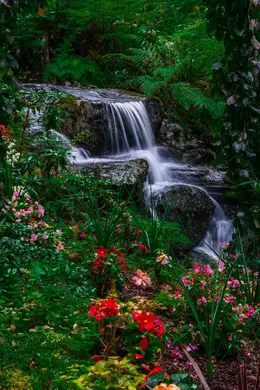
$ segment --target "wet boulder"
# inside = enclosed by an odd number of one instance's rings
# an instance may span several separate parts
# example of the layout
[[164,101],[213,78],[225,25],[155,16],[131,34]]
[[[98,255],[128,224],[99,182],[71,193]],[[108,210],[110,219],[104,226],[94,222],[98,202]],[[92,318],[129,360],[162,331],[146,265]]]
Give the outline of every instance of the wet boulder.
[[175,184],[175,185],[165,187],[163,190],[155,195],[156,205],[156,210],[159,218],[162,218],[167,210],[167,220],[171,222],[178,222],[183,227],[183,231],[190,240],[190,244],[185,244],[182,249],[189,250],[198,244],[205,236],[215,209],[215,206],[212,200],[206,191],[198,187],[183,184],[179,185]]
[[95,178],[98,180],[107,181],[114,185],[120,186],[121,185],[128,186],[132,186],[136,189],[141,189],[146,179],[148,171],[148,164],[146,160],[140,159],[133,159],[133,160],[113,162],[101,162],[99,161],[94,163],[79,165],[78,163],[77,169],[79,170],[87,176]]

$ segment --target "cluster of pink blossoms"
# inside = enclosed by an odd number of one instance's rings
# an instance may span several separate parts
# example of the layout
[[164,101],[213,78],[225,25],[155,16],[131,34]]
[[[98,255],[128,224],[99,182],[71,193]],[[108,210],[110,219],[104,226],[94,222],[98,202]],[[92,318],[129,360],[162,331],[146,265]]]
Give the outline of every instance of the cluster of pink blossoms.
[[26,222],[28,226],[29,226],[36,231],[32,232],[28,240],[32,244],[42,239],[47,243],[51,235],[56,246],[56,250],[62,250],[64,249],[63,245],[58,238],[62,235],[62,230],[60,229],[55,232],[50,233],[47,231],[41,232],[41,230],[51,228],[46,222],[42,220],[45,214],[45,210],[43,206],[37,201],[34,202],[27,196],[25,200],[21,200],[18,191],[14,191],[11,204],[12,206],[11,210],[15,218],[16,223]]

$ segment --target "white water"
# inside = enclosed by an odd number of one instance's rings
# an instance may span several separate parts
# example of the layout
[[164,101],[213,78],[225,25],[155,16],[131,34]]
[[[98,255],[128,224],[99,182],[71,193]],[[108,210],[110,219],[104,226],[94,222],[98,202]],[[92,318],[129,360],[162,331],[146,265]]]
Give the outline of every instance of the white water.
[[[165,190],[163,189],[174,184],[183,184],[199,187],[193,182],[191,174],[194,168],[181,163],[174,158],[168,148],[160,146],[156,146],[153,132],[147,110],[143,101],[132,100],[128,101],[124,99],[121,101],[110,99],[96,92],[91,98],[94,99],[98,98],[103,101],[108,121],[108,127],[110,139],[109,151],[107,155],[96,158],[91,158],[84,148],[72,146],[70,140],[64,135],[53,131],[53,134],[60,139],[67,146],[71,149],[68,158],[71,165],[78,165],[102,162],[115,162],[139,158],[146,159],[149,165],[149,172],[147,180],[144,187],[147,203],[150,198],[150,189],[154,195]],[[202,242],[194,249],[197,252],[205,254],[212,259],[221,253],[219,244],[229,242],[232,237],[232,225],[230,220],[228,219],[218,203],[214,199],[215,210],[206,235]],[[84,98],[84,90],[77,90],[73,89],[73,94]],[[89,90],[88,92],[86,98],[89,98]]]
[[[147,202],[150,196],[149,189],[155,194],[163,191],[165,187],[175,184],[184,184],[193,185],[179,174],[183,168],[189,169],[189,167],[177,162],[163,154],[164,149],[156,146],[152,128],[146,108],[142,100],[137,102],[117,103],[107,103],[106,108],[108,117],[109,129],[111,140],[111,152],[118,157],[125,158],[143,158],[147,160],[149,164],[149,177],[145,187]],[[231,222],[226,216],[219,204],[213,198],[212,200],[215,206],[214,214],[210,223],[208,231],[204,239],[194,250],[205,254],[211,258],[215,258],[221,253],[220,245],[230,241],[232,237],[232,226]]]

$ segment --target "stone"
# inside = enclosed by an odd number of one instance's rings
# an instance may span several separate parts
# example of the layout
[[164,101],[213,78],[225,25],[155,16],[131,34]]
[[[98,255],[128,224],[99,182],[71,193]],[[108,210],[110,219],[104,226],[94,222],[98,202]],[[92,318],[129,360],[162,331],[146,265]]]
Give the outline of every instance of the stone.
[[64,99],[61,100],[59,104],[69,114],[65,119],[63,125],[62,132],[74,142],[83,146],[89,151],[91,155],[97,156],[106,152],[106,147],[108,143],[108,133],[104,121],[104,108],[102,103],[98,101],[89,101],[77,98],[73,98],[73,101],[64,108]]
[[159,218],[162,218],[168,208],[167,220],[171,222],[178,222],[183,227],[183,231],[190,240],[190,244],[183,244],[182,249],[186,251],[190,250],[200,242],[204,237],[208,229],[209,223],[213,215],[215,208],[215,206],[212,200],[206,191],[198,187],[183,184],[179,185],[175,184],[164,188],[162,192],[158,193],[155,200],[157,214]]
[[199,148],[198,149],[194,149],[184,153],[182,159],[184,163],[193,164],[195,165],[200,164],[204,164],[213,165],[215,162],[216,158],[216,154],[211,149]]
[[162,122],[162,126],[157,134],[158,142],[163,145],[174,149],[184,154],[190,151],[201,149],[206,149],[203,141],[200,140],[194,136],[191,132],[187,133],[183,127],[179,124],[170,122],[166,119]]
[[164,108],[162,103],[160,99],[159,98],[151,97],[152,98],[146,97],[144,101],[150,120],[153,131],[155,135],[159,132],[162,125],[163,120],[165,116]]
[[82,172],[87,176],[95,178],[99,180],[108,181],[115,185],[124,185],[138,187],[138,188],[142,187],[146,179],[148,171],[148,164],[146,160],[140,159],[133,159],[133,160],[113,162],[98,162],[87,164],[80,165],[78,164],[76,168]]
[[161,144],[165,146],[170,147],[181,152],[185,151],[186,137],[184,133],[184,129],[180,124],[176,123],[172,123],[167,120],[164,120],[160,129],[157,133],[158,142]]

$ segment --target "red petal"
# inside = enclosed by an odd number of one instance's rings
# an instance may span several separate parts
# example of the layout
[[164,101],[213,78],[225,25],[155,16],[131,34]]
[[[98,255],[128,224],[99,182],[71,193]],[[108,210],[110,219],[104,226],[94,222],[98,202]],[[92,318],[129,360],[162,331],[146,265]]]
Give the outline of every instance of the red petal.
[[147,338],[145,337],[143,338],[142,338],[139,344],[141,347],[141,348],[146,349],[147,348],[149,344]]

